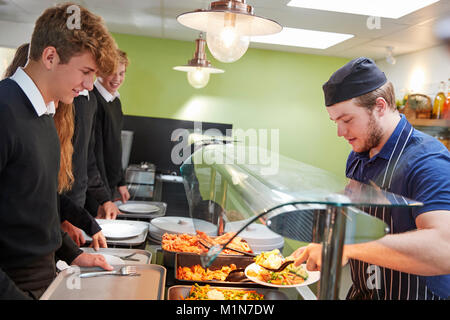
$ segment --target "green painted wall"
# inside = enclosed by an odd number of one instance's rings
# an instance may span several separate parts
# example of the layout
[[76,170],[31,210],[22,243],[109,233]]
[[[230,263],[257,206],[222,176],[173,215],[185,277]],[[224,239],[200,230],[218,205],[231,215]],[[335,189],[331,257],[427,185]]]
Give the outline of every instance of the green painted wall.
[[280,129],[280,154],[319,167],[344,177],[345,162],[350,148],[344,140],[336,136],[336,127],[329,119],[323,100],[322,85],[334,71],[348,61],[341,58],[254,49],[249,49],[241,59],[231,64],[221,63],[214,59],[208,50],[207,55],[213,66],[224,69],[225,74],[211,75],[209,84],[204,89],[194,89],[187,82],[186,73],[172,70],[173,66],[186,64],[195,51],[195,42],[189,42],[120,34],[113,34],[120,48],[128,53],[131,63],[127,71],[126,80],[120,91],[125,114],[132,115],[213,122],[232,123],[234,129]]

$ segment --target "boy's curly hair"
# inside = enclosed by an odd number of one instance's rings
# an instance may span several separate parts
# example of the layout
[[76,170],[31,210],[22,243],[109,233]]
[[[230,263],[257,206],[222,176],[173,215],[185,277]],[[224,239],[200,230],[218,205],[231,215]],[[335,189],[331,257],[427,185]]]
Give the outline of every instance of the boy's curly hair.
[[[43,51],[47,46],[54,46],[60,58],[62,64],[68,63],[73,56],[84,53],[86,51],[90,52],[96,62],[99,73],[108,74],[116,70],[118,58],[117,51],[117,44],[108,31],[102,18],[92,13],[83,7],[73,3],[65,3],[46,9],[36,22],[31,40],[30,53],[30,59],[37,61],[40,59]],[[73,15],[79,14],[79,20],[73,20]],[[79,25],[72,26],[73,21],[79,21]],[[76,6],[77,10],[73,11]]]

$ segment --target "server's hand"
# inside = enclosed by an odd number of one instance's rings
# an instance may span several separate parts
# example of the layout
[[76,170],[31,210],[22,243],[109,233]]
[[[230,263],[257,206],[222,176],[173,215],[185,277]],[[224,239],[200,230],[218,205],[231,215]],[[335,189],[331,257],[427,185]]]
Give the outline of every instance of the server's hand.
[[73,225],[69,222],[65,221],[61,223],[61,227],[64,232],[66,232],[79,247],[85,244],[85,239],[84,239],[82,231],[78,228]]
[[129,192],[127,188],[127,186],[119,186],[118,189],[119,195],[120,193],[122,203],[126,203],[130,198],[130,196]]
[[[321,258],[322,260],[322,245],[320,244],[312,243],[308,245],[299,248],[290,255],[290,257],[295,259],[294,265],[298,266],[306,261],[306,269],[310,271],[320,271],[322,263]],[[342,259],[342,266],[347,265],[349,258],[346,253],[345,246],[344,247]]]
[[306,269],[309,271],[320,271],[321,267],[322,245],[312,243],[307,246],[298,248],[297,250],[292,253],[290,257],[293,257],[295,260],[294,266],[298,266],[306,261]]
[[81,253],[78,257],[73,260],[72,265],[76,265],[82,267],[95,267],[97,266],[109,271],[113,270],[112,266],[108,264],[104,256],[100,254]]
[[101,231],[98,232],[92,236],[92,242],[90,246],[91,247],[93,247],[96,252],[99,248],[107,248],[107,242],[105,237]]

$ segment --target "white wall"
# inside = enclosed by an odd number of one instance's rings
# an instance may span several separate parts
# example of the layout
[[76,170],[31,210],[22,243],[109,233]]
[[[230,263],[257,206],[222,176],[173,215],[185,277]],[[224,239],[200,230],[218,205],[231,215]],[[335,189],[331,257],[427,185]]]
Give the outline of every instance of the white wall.
[[23,43],[30,42],[31,37],[34,26],[33,24],[19,23],[14,22],[0,21],[0,30],[6,30],[6,32],[0,32],[0,79],[2,79],[4,72],[9,64],[11,62],[15,52],[15,49]]
[[397,61],[395,65],[388,64],[385,59],[376,61],[377,65],[384,71],[388,79],[393,83],[396,93],[396,99],[402,99],[406,91],[427,94],[433,100],[438,90],[440,81],[447,81],[450,77],[450,51],[444,45],[435,47],[404,55],[395,57]]
[[5,21],[0,21],[0,30],[4,30],[0,34],[0,46],[5,47],[12,48],[16,48],[22,44],[30,41],[32,33],[34,28],[34,24],[22,23],[13,22]]

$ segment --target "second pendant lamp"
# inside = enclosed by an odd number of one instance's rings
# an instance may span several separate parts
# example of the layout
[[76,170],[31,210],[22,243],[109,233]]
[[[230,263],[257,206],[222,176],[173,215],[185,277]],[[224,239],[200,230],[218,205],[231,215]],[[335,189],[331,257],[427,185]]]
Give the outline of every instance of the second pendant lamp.
[[203,37],[202,33],[200,33],[199,38],[195,39],[196,44],[196,48],[193,59],[189,60],[187,65],[174,67],[173,69],[179,71],[187,72],[187,77],[188,81],[192,87],[199,89],[205,87],[209,81],[210,75],[212,73],[224,73],[224,70],[215,68],[212,67],[210,62],[206,58],[206,43]]

